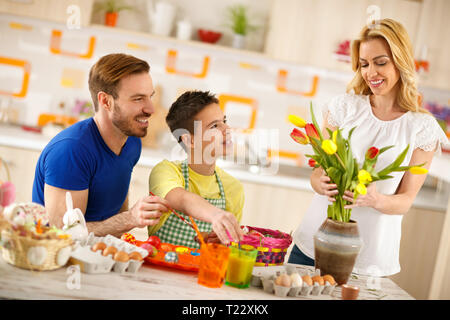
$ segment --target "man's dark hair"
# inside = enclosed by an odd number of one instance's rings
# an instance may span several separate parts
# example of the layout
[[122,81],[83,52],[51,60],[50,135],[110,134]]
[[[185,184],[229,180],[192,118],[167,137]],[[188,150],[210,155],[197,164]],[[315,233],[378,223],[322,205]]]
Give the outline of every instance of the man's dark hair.
[[179,96],[178,98],[171,106],[166,117],[166,122],[174,135],[178,142],[181,142],[181,137],[174,132],[178,129],[184,129],[188,131],[192,134],[194,133],[194,117],[203,109],[213,103],[219,103],[219,100],[213,94],[208,91],[188,91]]
[[144,72],[149,72],[150,67],[147,62],[133,56],[121,53],[113,53],[101,57],[95,65],[91,67],[88,80],[89,88],[93,102],[95,112],[98,112],[98,102],[97,95],[99,91],[102,91],[113,96],[114,100],[118,98],[118,93],[120,80],[125,77],[132,74],[136,74]]

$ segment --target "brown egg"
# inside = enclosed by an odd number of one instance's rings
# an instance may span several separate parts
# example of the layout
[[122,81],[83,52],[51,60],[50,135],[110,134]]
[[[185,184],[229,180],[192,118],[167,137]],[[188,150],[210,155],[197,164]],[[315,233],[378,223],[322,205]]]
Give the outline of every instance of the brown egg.
[[332,285],[336,284],[336,282],[334,278],[330,275],[324,275],[323,278],[324,282],[329,282],[330,285]]
[[129,255],[129,259],[134,260],[140,261],[143,260],[143,259],[140,253],[135,251],[135,252],[130,253]]
[[322,277],[317,275],[318,276],[314,276],[311,278],[314,283],[316,282],[320,285],[324,285],[324,279]]
[[302,278],[303,281],[310,286],[314,284],[313,283],[312,278],[308,275],[304,275]]
[[291,285],[291,279],[287,274],[283,274],[276,278],[275,283],[276,284],[281,286],[290,287]]
[[114,258],[113,259],[120,262],[125,262],[129,261],[129,256],[126,252],[122,251],[118,251],[118,252],[114,254]]
[[106,248],[106,244],[102,242],[97,242],[99,243],[95,243],[92,247],[91,250],[95,252],[99,250],[103,251]]
[[103,256],[107,256],[111,254],[112,255],[114,256],[117,252],[118,251],[115,247],[111,246],[108,247],[103,250]]

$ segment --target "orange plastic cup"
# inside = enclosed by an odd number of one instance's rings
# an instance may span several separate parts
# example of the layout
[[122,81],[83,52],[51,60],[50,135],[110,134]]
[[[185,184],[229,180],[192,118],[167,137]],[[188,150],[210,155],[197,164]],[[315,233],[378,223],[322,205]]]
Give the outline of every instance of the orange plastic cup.
[[201,285],[212,288],[220,288],[223,284],[225,278],[225,274],[228,266],[228,261],[230,253],[230,248],[216,243],[208,243],[205,251],[204,245],[201,246],[201,250],[199,270],[198,275],[198,283]]

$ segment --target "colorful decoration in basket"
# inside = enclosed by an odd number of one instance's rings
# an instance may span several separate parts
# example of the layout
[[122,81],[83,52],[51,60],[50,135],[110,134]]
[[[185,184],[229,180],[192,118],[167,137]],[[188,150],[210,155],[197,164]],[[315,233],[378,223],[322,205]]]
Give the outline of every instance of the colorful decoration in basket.
[[256,258],[255,266],[266,266],[283,265],[285,257],[288,248],[292,242],[292,238],[289,234],[276,230],[267,229],[248,226],[241,226],[244,232],[243,239],[240,243],[241,247],[258,250],[258,254]]
[[321,167],[338,187],[339,194],[335,196],[336,200],[332,204],[328,206],[327,217],[337,221],[350,222],[351,209],[344,209],[348,202],[343,199],[344,192],[347,190],[353,191],[355,200],[359,195],[363,195],[367,193],[366,187],[372,182],[393,178],[389,174],[392,172],[409,171],[414,174],[423,174],[427,173],[427,169],[423,168],[424,163],[417,166],[401,166],[409,149],[409,145],[401,152],[394,162],[377,172],[375,170],[375,166],[378,159],[379,155],[393,147],[393,145],[384,147],[380,149],[371,146],[366,153],[364,163],[360,166],[353,155],[350,141],[352,134],[356,127],[353,127],[349,132],[347,140],[342,136],[342,132],[339,127],[333,132],[327,128],[330,138],[325,139],[315,118],[312,103],[310,103],[310,110],[313,123],[308,123],[303,119],[295,115],[289,115],[288,120],[297,127],[306,129],[304,134],[300,129],[294,128],[290,135],[295,142],[304,145],[310,144],[315,154],[306,156],[313,160],[309,164],[315,168]]
[[0,245],[3,249],[2,252],[4,260],[11,264],[24,269],[41,270],[51,270],[56,269],[65,265],[70,257],[72,240],[70,235],[54,226],[49,225],[48,218],[44,207],[35,203],[13,203],[6,207],[3,212],[0,225]]

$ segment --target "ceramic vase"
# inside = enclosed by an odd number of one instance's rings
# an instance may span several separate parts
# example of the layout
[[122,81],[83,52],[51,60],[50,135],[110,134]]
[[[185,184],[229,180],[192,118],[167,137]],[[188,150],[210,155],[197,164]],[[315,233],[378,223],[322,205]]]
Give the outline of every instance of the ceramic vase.
[[113,27],[115,27],[117,22],[118,14],[117,12],[106,12],[105,15],[105,25]]
[[245,40],[246,40],[244,35],[234,33],[233,35],[232,46],[233,48],[240,49],[244,49],[245,47]]
[[359,234],[357,223],[355,221],[345,222],[340,222],[327,218],[322,224],[314,236],[315,264],[315,268],[320,270],[321,275],[329,274],[333,276],[337,283],[340,285],[347,283],[353,269],[357,257],[363,244]]

